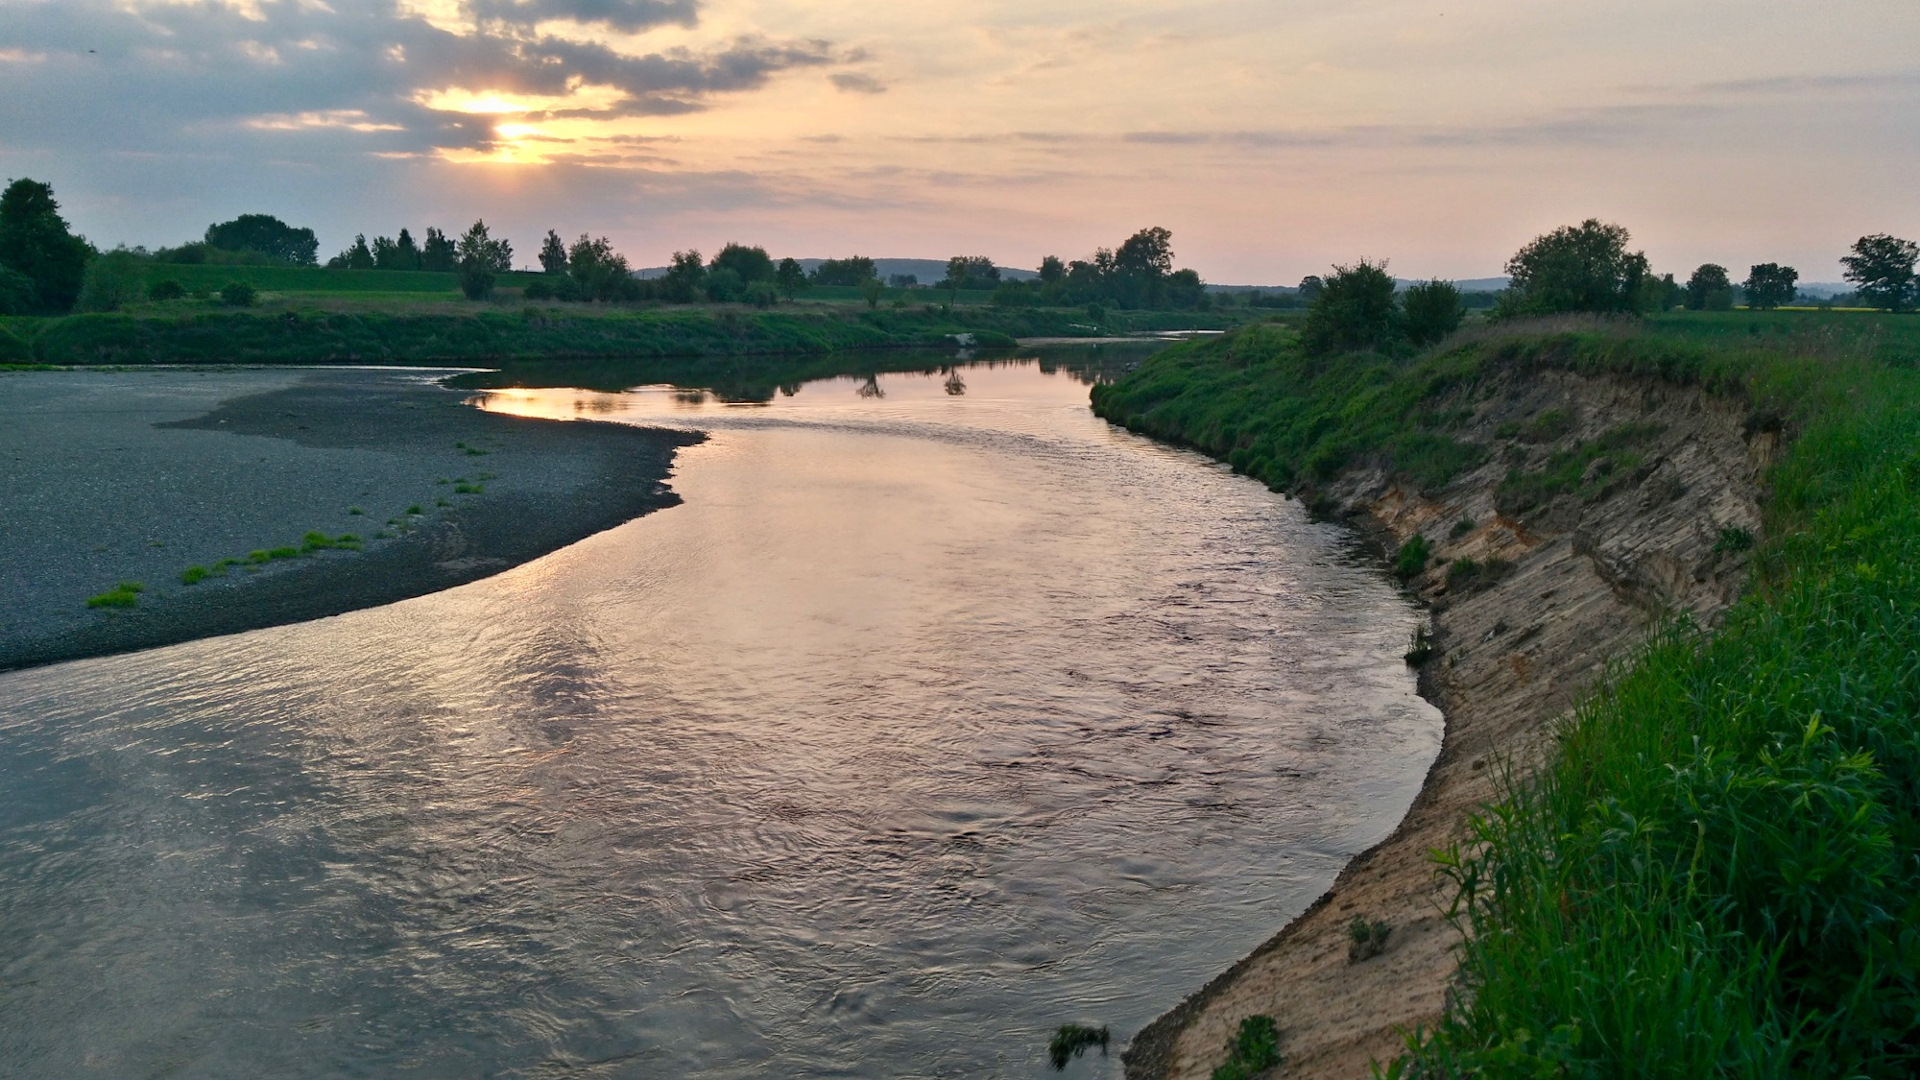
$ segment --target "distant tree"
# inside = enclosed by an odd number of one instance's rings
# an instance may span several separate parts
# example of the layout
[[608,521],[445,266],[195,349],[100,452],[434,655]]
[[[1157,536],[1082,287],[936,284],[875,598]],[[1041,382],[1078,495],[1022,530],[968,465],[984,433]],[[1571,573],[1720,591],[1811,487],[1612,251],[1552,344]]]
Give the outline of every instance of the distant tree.
[[1686,298],[1686,288],[1676,282],[1673,274],[1669,273],[1656,277],[1650,274],[1643,279],[1640,299],[1636,305],[1637,310],[1645,312],[1665,312],[1684,305]]
[[1324,290],[1324,280],[1316,275],[1306,275],[1301,281],[1297,288],[1298,296],[1303,303],[1311,304]]
[[616,252],[607,237],[593,238],[583,233],[563,256],[568,267],[567,274],[576,287],[578,299],[608,302],[630,298],[634,290],[630,265],[625,257]]
[[1134,274],[1155,278],[1165,278],[1173,272],[1173,255],[1170,244],[1171,232],[1163,227],[1150,227],[1137,232],[1121,245],[1114,255],[1115,269],[1124,274]]
[[456,244],[456,269],[463,294],[470,300],[483,299],[490,295],[498,275],[511,269],[512,248],[507,241],[492,239],[483,220],[477,220]]
[[737,272],[729,268],[707,271],[704,288],[709,301],[719,303],[737,302],[743,298],[747,284]]
[[376,262],[375,257],[363,234],[357,234],[353,243],[338,256],[328,262],[329,268],[340,268],[354,270],[374,269]]
[[375,237],[370,246],[375,268],[383,270],[392,270],[401,269],[398,245],[394,239],[385,236]]
[[162,302],[181,299],[186,295],[185,290],[179,281],[172,279],[163,279],[151,285],[148,290],[148,298],[153,301]]
[[764,248],[743,246],[729,241],[709,263],[709,271],[733,270],[744,283],[775,280],[777,273],[775,265]]
[[775,284],[771,281],[761,280],[748,283],[742,297],[743,301],[761,309],[773,307],[778,301],[778,292]]
[[1038,276],[1041,283],[1050,285],[1062,281],[1066,275],[1066,267],[1062,260],[1055,256],[1044,256],[1038,269]]
[[1402,299],[1405,335],[1413,345],[1422,346],[1438,342],[1458,328],[1465,314],[1465,306],[1461,293],[1452,282],[1432,280],[1425,283],[1409,286]]
[[27,277],[32,282],[38,310],[57,314],[71,309],[80,292],[87,262],[93,256],[93,248],[82,238],[72,234],[60,213],[50,185],[25,178],[13,181],[0,196],[0,263]]
[[672,254],[670,266],[660,281],[661,294],[667,300],[678,303],[690,303],[697,299],[704,283],[706,272],[700,253],[692,249]]
[[145,270],[149,260],[122,249],[98,255],[88,263],[76,306],[78,310],[92,312],[110,312],[140,301],[145,295]]
[[1498,308],[1502,316],[1533,315],[1566,312],[1635,313],[1642,296],[1642,283],[1650,271],[1644,254],[1626,251],[1630,235],[1626,228],[1589,219],[1578,226],[1564,226],[1527,244],[1508,261],[1506,269],[1510,282]]
[[776,270],[775,279],[778,289],[791,301],[797,293],[808,287],[807,274],[796,259],[789,257],[782,259]]
[[1727,269],[1717,264],[1702,264],[1690,277],[1685,287],[1686,297],[1685,306],[1690,310],[1708,310],[1723,311],[1732,309],[1732,285]]
[[397,237],[395,255],[395,269],[414,271],[422,268],[422,256],[419,248],[407,228],[402,227]]
[[1350,266],[1336,266],[1311,305],[1301,328],[1301,344],[1309,355],[1322,356],[1345,352],[1384,348],[1396,340],[1400,331],[1400,320],[1395,297],[1395,283],[1386,271],[1386,264],[1363,260]]
[[1000,283],[993,291],[990,304],[999,308],[1031,307],[1036,305],[1040,298],[1038,288],[1022,281],[1008,280]]
[[26,275],[8,266],[0,265],[0,316],[15,316],[32,314],[38,307],[38,296],[33,280]]
[[887,283],[888,287],[898,289],[905,289],[917,287],[919,283],[917,275],[908,273],[889,275]]
[[948,260],[944,277],[934,287],[952,290],[992,290],[1000,284],[1000,274],[988,256],[954,256]]
[[550,229],[544,238],[538,258],[544,272],[550,274],[559,274],[568,273],[569,263],[567,247],[555,231]]
[[[1849,255],[1842,257],[1845,279],[1857,285],[1857,292],[1864,304],[1897,312],[1906,310],[1913,302],[1916,292],[1915,267],[1920,258],[1920,245],[1885,234],[1864,236],[1854,244]],[[0,261],[7,261],[4,252],[0,252]]]
[[230,251],[254,251],[293,265],[311,266],[317,263],[317,239],[311,229],[291,227],[276,217],[263,214],[244,214],[231,221],[209,225],[203,238],[209,247]]
[[870,309],[877,308],[878,303],[884,291],[884,287],[877,277],[871,277],[862,282],[861,288],[863,298]]
[[448,272],[456,269],[458,259],[456,245],[437,228],[429,227],[421,251],[421,265],[424,270],[440,272]]
[[1212,306],[1212,300],[1196,270],[1182,269],[1171,273],[1165,280],[1164,293],[1167,306],[1175,310],[1206,310]]
[[1797,270],[1774,263],[1751,265],[1749,276],[1743,284],[1747,305],[1751,310],[1770,310],[1791,303],[1796,296],[1798,275]]
[[817,266],[810,276],[814,284],[824,286],[857,286],[868,279],[877,277],[876,267],[872,258],[856,255],[843,259],[827,259]]

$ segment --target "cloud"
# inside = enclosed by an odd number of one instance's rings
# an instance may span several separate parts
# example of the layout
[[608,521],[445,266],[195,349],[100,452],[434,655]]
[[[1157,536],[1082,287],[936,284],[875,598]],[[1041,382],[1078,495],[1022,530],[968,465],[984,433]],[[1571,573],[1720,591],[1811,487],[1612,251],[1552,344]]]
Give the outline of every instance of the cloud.
[[882,94],[888,88],[872,76],[856,72],[837,72],[828,77],[835,87],[845,92],[867,94]]
[[475,19],[502,21],[528,26],[551,20],[569,20],[585,24],[601,24],[618,31],[633,33],[665,25],[692,26],[697,20],[698,0],[467,0],[466,9]]

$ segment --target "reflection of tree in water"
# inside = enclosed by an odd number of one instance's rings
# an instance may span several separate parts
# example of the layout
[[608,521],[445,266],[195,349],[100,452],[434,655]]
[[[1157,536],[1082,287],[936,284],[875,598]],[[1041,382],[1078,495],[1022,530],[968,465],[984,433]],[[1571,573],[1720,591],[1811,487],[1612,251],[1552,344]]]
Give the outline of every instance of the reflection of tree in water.
[[856,392],[860,398],[884,398],[885,394],[884,390],[878,385],[877,373],[868,375],[865,382],[860,385]]
[[701,389],[694,389],[690,390],[676,390],[673,395],[677,403],[689,405],[701,405],[705,403],[708,395],[706,391]]
[[609,400],[599,397],[594,398],[577,398],[572,402],[575,413],[586,412],[609,414],[615,411],[615,403]]
[[960,396],[965,394],[967,387],[958,368],[949,371],[948,376],[943,385],[946,393],[951,396]]

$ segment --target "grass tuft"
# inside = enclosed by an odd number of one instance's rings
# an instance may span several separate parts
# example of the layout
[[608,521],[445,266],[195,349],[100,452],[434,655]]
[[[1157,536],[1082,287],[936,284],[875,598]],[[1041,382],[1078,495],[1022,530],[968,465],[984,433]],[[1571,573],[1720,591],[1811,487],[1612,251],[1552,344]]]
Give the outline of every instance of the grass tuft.
[[131,608],[136,606],[139,594],[144,591],[144,585],[136,581],[124,581],[119,583],[112,589],[89,598],[86,602],[87,608]]

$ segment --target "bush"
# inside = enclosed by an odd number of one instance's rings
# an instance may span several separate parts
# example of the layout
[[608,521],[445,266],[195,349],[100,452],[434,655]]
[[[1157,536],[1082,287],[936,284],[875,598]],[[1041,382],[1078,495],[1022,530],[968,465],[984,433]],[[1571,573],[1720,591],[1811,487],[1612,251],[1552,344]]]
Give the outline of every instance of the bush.
[[0,316],[15,316],[32,314],[37,309],[37,293],[33,280],[25,274],[5,265],[0,265]]
[[236,307],[251,307],[257,300],[257,291],[253,286],[245,282],[235,281],[229,283],[220,290],[220,297],[224,304]]
[[771,308],[778,303],[778,293],[776,285],[769,281],[756,280],[748,284],[743,294],[743,301],[761,309]]
[[547,282],[543,276],[528,282],[523,289],[523,298],[529,300],[545,300],[553,298],[554,289]]
[[1386,263],[1376,264],[1363,260],[1351,266],[1336,266],[1309,308],[1301,333],[1301,347],[1311,356],[1324,356],[1344,352],[1384,349],[1401,337],[1400,315],[1396,305],[1394,280],[1386,273]]
[[144,296],[144,260],[127,251],[114,251],[96,257],[87,265],[76,307],[85,312],[110,312],[139,301]]
[[1423,572],[1431,556],[1431,546],[1423,534],[1417,534],[1401,546],[1397,555],[1394,566],[1394,575],[1404,581],[1409,580]]
[[162,302],[181,299],[186,295],[186,291],[179,281],[171,279],[166,279],[153,284],[148,290],[148,296],[150,300]]
[[1278,1028],[1272,1016],[1257,1015],[1244,1018],[1233,1038],[1228,1042],[1229,1060],[1211,1073],[1211,1080],[1248,1080],[1280,1064],[1282,1059],[1278,1049]]
[[1464,318],[1465,307],[1461,292],[1450,282],[1435,280],[1409,287],[1403,298],[1405,336],[1413,344],[1418,346],[1436,343],[1458,328]]
[[6,327],[0,327],[0,363],[31,363],[32,355],[31,348],[28,342]]

